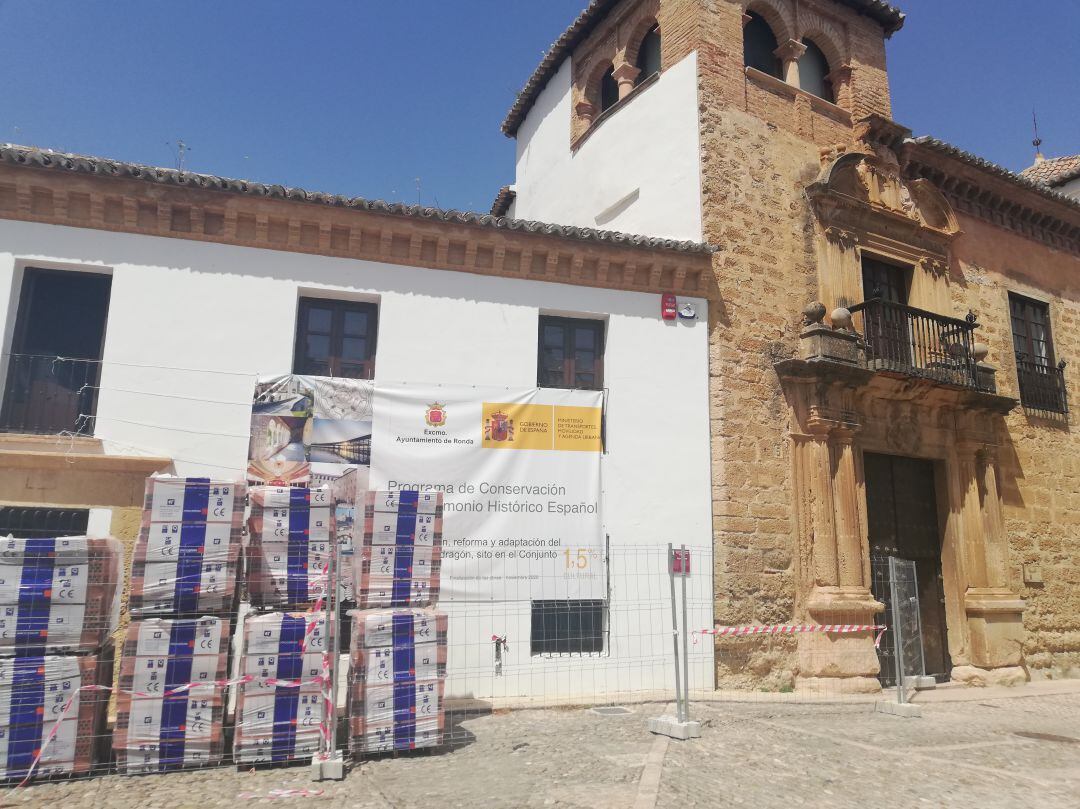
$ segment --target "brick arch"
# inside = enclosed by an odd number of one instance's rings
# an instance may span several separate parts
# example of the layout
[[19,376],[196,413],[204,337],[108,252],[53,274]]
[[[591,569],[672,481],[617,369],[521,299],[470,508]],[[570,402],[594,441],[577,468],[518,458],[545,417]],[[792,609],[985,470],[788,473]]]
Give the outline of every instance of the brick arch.
[[835,70],[849,61],[847,53],[846,39],[842,31],[834,24],[818,15],[807,12],[801,23],[801,40],[810,39],[823,51],[831,70]]
[[583,74],[585,78],[581,89],[583,98],[594,106],[597,114],[600,112],[600,95],[602,79],[606,72],[614,67],[614,56],[601,55],[597,57]]
[[783,7],[774,0],[751,0],[743,6],[744,13],[752,12],[760,16],[769,24],[780,46],[794,38],[794,26],[787,18]]
[[645,36],[653,27],[658,25],[659,0],[653,0],[647,3],[639,10],[636,21],[632,23],[623,39],[623,47],[625,62],[635,65],[640,47]]

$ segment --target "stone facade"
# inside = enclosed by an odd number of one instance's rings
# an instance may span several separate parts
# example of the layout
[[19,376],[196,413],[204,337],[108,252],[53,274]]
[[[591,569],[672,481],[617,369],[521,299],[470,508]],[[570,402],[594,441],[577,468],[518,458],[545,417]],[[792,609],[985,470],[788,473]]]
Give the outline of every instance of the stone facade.
[[[934,459],[941,474],[942,559],[949,646],[954,680],[1017,682],[1028,676],[1074,674],[1080,646],[1080,596],[1077,592],[1077,439],[1070,419],[1046,420],[1008,401],[1018,396],[1007,290],[1049,299],[1058,357],[1073,356],[1077,334],[1075,277],[1080,255],[1047,248],[1003,221],[1001,208],[980,218],[958,215],[937,187],[905,174],[909,134],[891,124],[882,27],[839,3],[716,2],[701,10],[699,51],[705,237],[722,248],[713,259],[720,303],[711,313],[716,611],[717,623],[873,623],[882,607],[871,597],[863,452],[871,451]],[[911,305],[957,318],[974,309],[997,367],[998,395],[972,396],[868,373],[799,367],[801,312],[808,302],[821,300],[828,311],[871,297],[860,280],[859,259],[863,251],[911,265]],[[740,642],[717,646],[718,684],[877,689],[878,663],[869,638],[806,636],[798,644],[761,646],[756,654]],[[839,88],[834,106],[742,66],[741,25],[748,8],[768,19],[781,42],[812,34],[828,55],[850,71],[850,83]],[[827,203],[813,194],[815,185],[846,162],[854,166],[851,186]],[[845,196],[869,176],[868,193],[849,211]],[[1075,223],[1077,211],[1042,201],[1054,216]],[[1016,208],[1027,194],[1011,189]]]
[[[881,453],[932,460],[939,506],[942,580],[952,678],[978,683],[1080,675],[1080,480],[1075,417],[1032,412],[1021,406],[1009,315],[1009,291],[1049,302],[1057,358],[1073,358],[1077,349],[1080,209],[986,163],[921,142],[892,121],[884,39],[894,31],[855,2],[832,0],[663,0],[659,3],[625,0],[574,50],[575,92],[586,102],[597,63],[617,64],[638,19],[659,20],[665,66],[697,50],[704,237],[719,248],[713,259],[716,300],[710,311],[716,623],[876,623],[883,607],[871,595],[864,453]],[[864,254],[911,267],[909,304],[962,322],[969,310],[979,318],[973,339],[990,347],[975,371],[981,391],[879,373],[867,362],[861,336],[841,334],[828,322],[806,330],[802,310],[820,300],[827,312],[865,300],[860,263]],[[880,666],[869,636],[811,637],[753,646],[743,641],[717,642],[717,685],[758,688],[823,687],[839,691],[875,691]],[[784,81],[743,65],[743,27],[750,11],[766,19],[776,36]],[[810,38],[828,59],[835,104],[800,89],[797,61]],[[587,104],[572,123],[572,142],[588,130]],[[1075,402],[1077,383],[1067,371],[1067,391]]]

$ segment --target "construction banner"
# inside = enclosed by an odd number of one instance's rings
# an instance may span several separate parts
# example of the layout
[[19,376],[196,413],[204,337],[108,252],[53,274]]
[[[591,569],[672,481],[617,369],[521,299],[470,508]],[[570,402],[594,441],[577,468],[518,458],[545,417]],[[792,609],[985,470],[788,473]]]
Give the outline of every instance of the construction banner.
[[560,599],[598,599],[607,596],[601,506],[601,477],[603,392],[589,391],[377,384],[375,391],[371,446],[370,489],[436,491],[444,493],[442,602]]

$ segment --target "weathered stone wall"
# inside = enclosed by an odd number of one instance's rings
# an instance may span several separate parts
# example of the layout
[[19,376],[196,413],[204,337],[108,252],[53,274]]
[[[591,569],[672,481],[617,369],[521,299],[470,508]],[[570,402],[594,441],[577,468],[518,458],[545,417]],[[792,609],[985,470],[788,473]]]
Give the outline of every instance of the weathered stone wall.
[[[722,248],[714,259],[718,304],[711,309],[711,398],[714,504],[716,619],[722,624],[779,623],[802,619],[796,495],[789,438],[791,410],[772,365],[797,352],[801,309],[819,295],[817,241],[821,238],[804,191],[820,172],[820,149],[852,140],[851,122],[871,113],[890,115],[883,33],[872,21],[832,3],[800,4],[827,13],[852,72],[851,83],[836,99],[850,118],[746,72],[742,65],[742,16],[746,2],[715,0],[697,8],[704,238]],[[1018,409],[1003,422],[998,459],[1009,548],[1009,589],[1027,599],[1025,658],[1033,676],[1063,676],[1080,671],[1080,448],[1073,424],[1041,418]],[[963,218],[942,313],[961,317],[970,307],[980,315],[980,338],[990,344],[1002,394],[1017,396],[1007,290],[1050,300],[1057,355],[1075,358],[1080,340],[1077,281],[1080,259],[979,220]],[[717,645],[718,686],[786,689],[795,681],[794,644],[786,641],[734,641]],[[794,2],[749,3],[778,27],[809,31],[795,16]],[[1043,584],[1024,583],[1023,565],[1041,568]],[[1072,401],[1077,402],[1077,384],[1069,379]]]
[[[1072,413],[1069,417],[1051,418],[1018,407],[1006,418],[998,455],[1010,558],[1008,564],[1010,588],[1028,601],[1024,615],[1026,663],[1033,678],[1080,676],[1080,437],[1075,409],[1080,402],[1079,366],[1067,367],[1065,376]],[[980,337],[991,346],[990,361],[999,368],[997,382],[1000,393],[1020,398],[1013,350],[1008,295],[1010,291],[1049,302],[1056,358],[1074,361],[1080,356],[1080,257],[1054,250],[974,218],[960,216],[963,236],[956,242],[952,293],[957,314],[972,309],[979,315]],[[1040,569],[1042,583],[1025,583],[1023,566]]]

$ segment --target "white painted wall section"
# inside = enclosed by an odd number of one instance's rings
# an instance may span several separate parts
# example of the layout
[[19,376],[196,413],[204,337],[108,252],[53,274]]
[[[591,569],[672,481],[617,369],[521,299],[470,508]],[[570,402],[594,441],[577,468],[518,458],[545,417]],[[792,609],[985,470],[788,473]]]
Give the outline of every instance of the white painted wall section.
[[[701,629],[712,624],[707,302],[695,298],[699,321],[663,322],[658,296],[128,234],[0,220],[0,333],[10,335],[23,269],[36,266],[111,272],[113,279],[95,431],[112,453],[171,456],[177,473],[242,477],[247,458],[251,395],[257,376],[291,372],[298,298],[305,294],[378,301],[380,309],[376,376],[378,381],[514,387],[536,385],[538,317],[545,313],[573,314],[606,320],[605,380],[608,387],[607,453],[602,460],[604,523],[612,546],[611,587],[614,603],[627,605],[611,616],[608,650],[598,657],[529,655],[530,603],[450,605],[452,694],[552,700],[599,693],[635,695],[649,689],[662,699],[673,680],[663,547],[684,543],[696,549],[690,623]],[[701,644],[692,651],[693,678],[700,686],[711,685],[711,644]],[[494,678],[494,647],[488,640],[496,626],[510,638],[510,652],[502,677]]]
[[571,61],[567,59],[536,100],[517,133],[516,202],[513,211],[516,218],[603,229],[650,236],[697,241],[702,241],[700,156],[698,121],[697,56],[696,51],[663,72],[657,82],[627,101],[596,126],[576,152],[571,150]]

